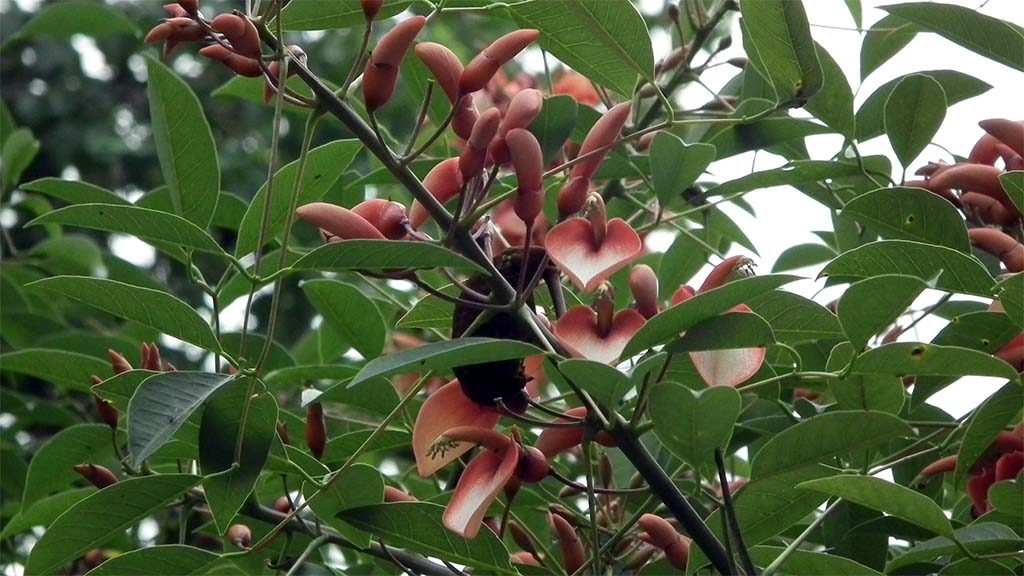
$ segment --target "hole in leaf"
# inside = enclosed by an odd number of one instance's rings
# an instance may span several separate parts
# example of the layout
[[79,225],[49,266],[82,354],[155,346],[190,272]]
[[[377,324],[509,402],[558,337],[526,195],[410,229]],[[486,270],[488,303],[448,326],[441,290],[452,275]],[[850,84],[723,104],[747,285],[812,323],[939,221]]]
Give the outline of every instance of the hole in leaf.
[[926,350],[924,346],[919,346],[911,349],[911,356],[917,358],[921,357],[925,354]]
[[915,220],[915,216],[913,215],[908,215],[905,220],[905,225],[909,226],[914,224]]

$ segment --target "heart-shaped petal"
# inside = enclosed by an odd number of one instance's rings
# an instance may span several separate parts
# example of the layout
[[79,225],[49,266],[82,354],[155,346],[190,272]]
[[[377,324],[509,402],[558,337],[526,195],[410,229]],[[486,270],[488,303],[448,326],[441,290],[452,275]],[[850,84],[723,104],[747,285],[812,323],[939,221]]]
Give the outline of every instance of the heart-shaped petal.
[[511,443],[500,455],[490,450],[484,450],[472,460],[461,476],[452,497],[443,515],[443,522],[446,528],[467,539],[473,539],[478,533],[487,510],[513,475],[518,464],[520,451],[517,445]]
[[572,356],[615,365],[627,344],[645,322],[644,317],[634,309],[625,309],[616,314],[612,321],[612,325],[606,336],[602,337],[599,330],[597,312],[586,306],[578,306],[567,312],[556,324],[554,332],[559,341]]
[[467,442],[458,442],[454,446],[443,451],[432,451],[431,449],[437,439],[450,429],[464,426],[491,429],[500,421],[500,414],[495,410],[478,405],[464,395],[458,380],[453,380],[429,396],[421,408],[414,426],[412,442],[418,471],[421,476],[427,477],[471,449],[475,444]]
[[690,352],[690,357],[699,374],[709,386],[725,386],[734,387],[746,381],[758,372],[765,358],[766,348],[753,348]]
[[589,220],[577,217],[565,221],[552,228],[545,239],[545,244],[550,258],[572,281],[576,286],[585,292],[590,292],[641,253],[643,246],[642,240],[633,228],[621,219],[613,219],[607,222],[607,231],[604,241],[599,247],[595,245],[593,225]]

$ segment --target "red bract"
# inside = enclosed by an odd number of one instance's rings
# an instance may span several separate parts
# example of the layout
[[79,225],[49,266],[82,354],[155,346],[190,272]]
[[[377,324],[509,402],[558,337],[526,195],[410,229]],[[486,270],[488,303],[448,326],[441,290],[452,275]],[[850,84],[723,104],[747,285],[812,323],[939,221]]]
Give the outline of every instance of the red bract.
[[[442,204],[446,203],[460,193],[463,183],[462,175],[459,168],[460,162],[459,158],[449,158],[436,165],[426,176],[423,180],[423,186]],[[410,224],[415,229],[421,227],[430,217],[428,212],[418,201],[414,201],[410,209]]]
[[393,95],[402,61],[415,38],[427,22],[424,16],[415,16],[398,24],[381,38],[366,65],[363,77],[363,94],[367,110],[374,111],[388,102]]
[[443,90],[453,104],[459,99],[459,83],[463,70],[463,66],[456,55],[449,49],[441,44],[426,42],[418,44],[415,48],[416,55],[429,69],[437,82],[438,86]]
[[540,34],[539,30],[526,29],[509,33],[496,40],[466,65],[460,80],[460,93],[465,94],[475,92],[485,87],[498,70],[520,52],[539,38]]
[[607,222],[603,202],[598,195],[593,194],[589,218],[572,218],[557,225],[548,233],[545,243],[550,258],[571,281],[584,292],[590,292],[641,253],[644,245],[635,230],[623,220],[617,218]]

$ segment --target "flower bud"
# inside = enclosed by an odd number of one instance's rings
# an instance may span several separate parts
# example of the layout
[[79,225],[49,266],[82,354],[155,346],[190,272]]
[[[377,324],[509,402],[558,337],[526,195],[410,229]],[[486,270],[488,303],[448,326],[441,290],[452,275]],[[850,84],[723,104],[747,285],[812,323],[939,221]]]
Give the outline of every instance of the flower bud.
[[666,558],[673,567],[685,571],[688,561],[690,542],[676,531],[669,522],[662,518],[653,514],[644,514],[638,522],[638,526],[647,533],[642,538],[652,545],[662,549],[666,554]]
[[161,371],[161,364],[162,362],[159,350],[155,343],[142,343],[142,357],[141,368],[145,370],[156,371]]
[[466,146],[459,159],[459,169],[464,181],[468,181],[483,171],[487,157],[488,147],[497,132],[501,118],[501,112],[496,108],[490,108],[481,115],[474,125]]
[[[264,88],[263,99],[265,104],[269,104],[273,99],[277,91],[276,84],[279,80],[279,76],[282,62],[276,61],[268,63],[268,71],[270,78],[265,83]],[[291,45],[287,47],[289,52],[294,59],[304,63],[307,61],[307,56],[303,49],[297,45]],[[289,63],[287,75],[289,78],[295,74],[297,70],[297,66]],[[272,85],[271,78],[274,82]]]
[[108,469],[102,466],[91,464],[81,464],[73,466],[73,470],[84,478],[97,488],[101,490],[118,482],[118,478]]
[[538,30],[524,29],[509,33],[496,40],[473,59],[465,68],[460,79],[460,93],[465,94],[475,92],[485,87],[500,68],[520,52],[539,38],[540,34]]
[[572,574],[581,568],[586,561],[586,552],[575,530],[566,519],[559,515],[549,514],[549,521],[562,553],[563,566],[567,574]]
[[751,264],[751,260],[745,256],[739,255],[727,258],[717,265],[708,276],[698,291],[700,293],[706,292],[720,287],[731,281],[744,277],[743,268]]
[[735,57],[727,60],[727,63],[737,68],[744,69],[750,61],[744,57]]
[[118,427],[119,417],[118,410],[109,402],[94,394],[93,397],[97,412],[101,420],[108,425],[111,429],[116,431]]
[[381,38],[366,64],[363,77],[363,93],[367,110],[372,112],[387,103],[393,95],[402,61],[415,38],[425,25],[426,19],[422,16],[415,16],[398,24]]
[[510,555],[510,560],[512,564],[534,566],[541,566],[541,564],[532,553],[521,551]]
[[454,104],[459,96],[459,83],[463,70],[463,66],[456,55],[448,48],[440,44],[429,42],[419,43],[415,48],[416,55],[430,71],[439,86],[448,97],[450,102]]
[[524,551],[531,555],[537,552],[535,544],[527,531],[517,522],[515,520],[508,522],[507,527],[511,535],[514,542]]
[[528,483],[537,483],[542,481],[547,477],[550,472],[550,466],[544,454],[536,448],[531,446],[521,446],[521,453],[516,475],[521,481]]
[[234,53],[254,59],[261,58],[261,44],[259,34],[253,23],[247,18],[234,14],[222,14],[213,19],[210,26],[214,31],[221,33],[230,41]]
[[384,239],[383,234],[371,223],[361,216],[350,210],[331,204],[316,202],[299,207],[296,211],[296,215],[301,219],[320,228],[327,233],[343,240],[358,239]]
[[275,511],[283,514],[287,514],[292,511],[292,507],[288,497],[286,496],[280,496],[275,502],[273,507]]
[[199,6],[199,0],[178,0],[177,3],[184,11],[193,16],[195,16],[198,14]]
[[279,421],[276,424],[276,430],[279,440],[285,445],[291,445],[291,441],[290,436],[288,432],[288,427],[287,422]]
[[625,102],[615,106],[606,112],[593,126],[588,133],[581,146],[578,156],[583,156],[593,153],[593,155],[574,165],[571,173],[573,178],[581,177],[589,179],[596,173],[608,152],[608,148],[616,142],[631,112],[631,103]]
[[509,132],[505,138],[517,177],[518,185],[518,191],[515,197],[513,206],[517,215],[526,225],[531,225],[543,209],[544,203],[544,193],[542,176],[543,170],[543,158],[540,146],[533,134],[526,130],[517,128]]
[[990,228],[974,228],[967,231],[972,244],[1001,260],[1009,272],[1014,273],[1024,271],[1024,246],[1015,239],[1002,231]]
[[377,15],[384,4],[384,0],[361,0],[361,7],[367,21],[372,21]]
[[682,303],[696,295],[696,291],[691,287],[687,285],[682,285],[676,290],[671,299],[671,305],[674,306]]
[[259,64],[258,60],[240,55],[230,50],[219,44],[212,44],[199,50],[199,54],[212,60],[220,62],[240,76],[249,77],[258,77],[262,76],[262,70]]
[[584,206],[586,201],[590,183],[589,179],[581,177],[576,177],[568,180],[563,186],[559,193],[558,200],[558,209],[560,218],[564,219],[580,211]]
[[670,71],[680,67],[686,60],[688,56],[688,48],[684,46],[673,50],[665,59],[662,64],[661,71],[664,72]]
[[326,446],[327,439],[326,426],[322,406],[319,402],[310,404],[307,408],[305,437],[307,446],[315,457],[319,460],[323,456]]
[[101,549],[96,548],[91,550],[84,555],[82,561],[86,570],[92,570],[107,560],[107,554]]
[[[444,204],[453,198],[461,192],[463,181],[459,166],[460,162],[459,158],[449,158],[435,165],[423,180],[423,187],[437,199],[439,203]],[[430,217],[428,212],[418,201],[414,201],[410,210],[410,224],[415,229],[421,227]]]
[[397,502],[409,502],[418,501],[415,497],[397,488],[390,486],[385,486],[384,491],[384,502],[388,503]]
[[250,528],[243,524],[234,524],[229,529],[227,533],[228,541],[237,548],[244,550],[248,549],[252,543],[252,536]]
[[659,312],[658,278],[650,266],[643,264],[633,267],[629,277],[629,286],[635,302],[637,311],[648,320]]
[[364,201],[353,208],[352,212],[362,217],[373,226],[387,239],[394,240],[404,238],[407,234],[405,226],[408,221],[405,207],[400,203],[377,198]]
[[471,136],[472,130],[478,120],[478,115],[472,94],[467,94],[458,99],[457,105],[457,109],[452,120],[452,129],[461,139],[468,140]]
[[108,354],[110,359],[112,370],[115,375],[132,370],[134,369],[124,356],[112,349],[108,349]]
[[516,94],[511,101],[499,127],[498,133],[499,137],[491,144],[490,151],[491,160],[496,164],[505,164],[510,158],[505,138],[511,130],[528,128],[534,119],[539,115],[543,105],[543,96],[540,91],[533,89],[525,89]]

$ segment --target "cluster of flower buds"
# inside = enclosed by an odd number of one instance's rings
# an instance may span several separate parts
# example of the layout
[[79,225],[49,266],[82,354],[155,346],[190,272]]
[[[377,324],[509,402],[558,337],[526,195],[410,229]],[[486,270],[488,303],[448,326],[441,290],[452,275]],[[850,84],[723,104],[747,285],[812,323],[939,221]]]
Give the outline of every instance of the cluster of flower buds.
[[[168,362],[163,362],[158,348],[155,343],[141,343],[141,358],[140,369],[154,371],[176,371],[175,366]],[[100,419],[113,430],[117,430],[119,419],[119,414],[116,408],[108,401],[103,399],[94,393],[93,397],[95,406]],[[119,352],[112,350],[108,350],[112,371],[115,376],[119,374],[133,370],[131,363]],[[94,387],[102,383],[103,379],[97,375],[91,375],[90,380]]]
[[403,205],[399,203],[382,199],[369,199],[350,209],[327,203],[317,202],[298,207],[296,214],[300,219],[318,227],[325,242],[331,242],[343,240],[366,239],[382,240],[386,239],[395,240],[405,238],[408,233],[410,220]]
[[679,570],[686,571],[689,557],[690,540],[679,534],[671,524],[665,519],[653,514],[645,514],[638,520],[638,525],[643,532],[640,536],[641,540],[663,551],[670,565]]

